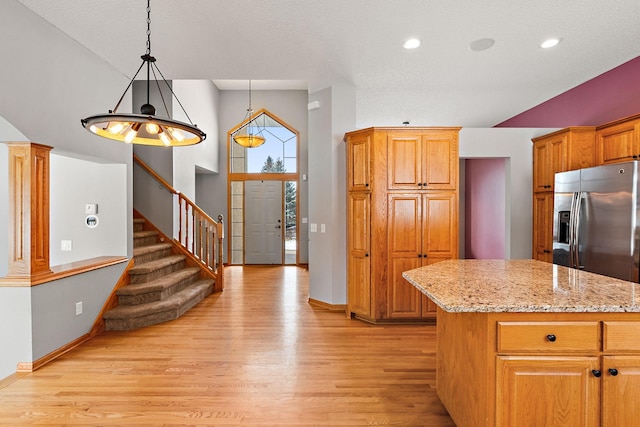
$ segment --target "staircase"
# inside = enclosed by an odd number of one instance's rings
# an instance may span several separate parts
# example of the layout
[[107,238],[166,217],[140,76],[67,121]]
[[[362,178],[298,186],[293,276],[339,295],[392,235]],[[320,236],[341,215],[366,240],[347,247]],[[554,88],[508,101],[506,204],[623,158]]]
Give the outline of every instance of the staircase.
[[185,256],[173,254],[173,244],[160,241],[159,232],[145,229],[145,219],[134,218],[134,267],[128,271],[130,283],[116,291],[118,299],[118,306],[104,313],[106,330],[131,330],[175,319],[179,317],[207,296],[213,292],[214,279],[201,279],[200,268],[187,266]]

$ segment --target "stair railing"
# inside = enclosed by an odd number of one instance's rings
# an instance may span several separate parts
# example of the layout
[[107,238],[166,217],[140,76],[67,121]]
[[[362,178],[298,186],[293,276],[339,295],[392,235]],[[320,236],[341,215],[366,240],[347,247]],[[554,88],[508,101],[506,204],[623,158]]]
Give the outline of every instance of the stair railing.
[[133,160],[173,195],[173,238],[175,242],[190,254],[199,264],[210,272],[216,279],[215,290],[222,290],[223,286],[223,216],[218,214],[218,222],[213,219],[187,197],[175,189],[134,153]]

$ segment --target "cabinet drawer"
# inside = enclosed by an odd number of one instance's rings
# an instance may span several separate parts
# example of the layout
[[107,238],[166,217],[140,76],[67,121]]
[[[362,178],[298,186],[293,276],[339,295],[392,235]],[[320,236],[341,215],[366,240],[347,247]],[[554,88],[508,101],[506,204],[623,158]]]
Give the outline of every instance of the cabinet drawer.
[[542,351],[547,353],[560,352],[594,352],[599,350],[599,322],[497,322],[497,353],[504,353]]
[[640,351],[640,322],[629,322],[605,321],[603,324],[603,352],[636,352]]

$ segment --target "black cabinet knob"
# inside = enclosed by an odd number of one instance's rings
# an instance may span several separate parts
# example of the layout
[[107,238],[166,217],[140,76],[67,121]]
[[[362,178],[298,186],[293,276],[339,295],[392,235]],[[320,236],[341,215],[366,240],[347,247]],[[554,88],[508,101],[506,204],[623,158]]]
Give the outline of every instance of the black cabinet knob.
[[422,184],[424,185],[422,186],[425,186],[426,188],[427,184],[426,182]]
[[547,337],[548,341],[553,342],[555,342],[557,338],[556,337],[554,334],[551,334],[547,335]]
[[365,257],[369,257],[369,254],[367,253],[365,253]]
[[422,258],[422,254],[418,254],[418,258]]
[[369,183],[367,183],[366,182],[365,187],[369,187]]
[[592,370],[592,374],[596,377],[600,377],[601,375],[601,371],[599,370]]
[[612,368],[608,369],[608,370],[611,376],[617,376],[618,374],[618,370],[614,368]]
[[416,184],[419,186],[420,186],[424,185],[421,183]]

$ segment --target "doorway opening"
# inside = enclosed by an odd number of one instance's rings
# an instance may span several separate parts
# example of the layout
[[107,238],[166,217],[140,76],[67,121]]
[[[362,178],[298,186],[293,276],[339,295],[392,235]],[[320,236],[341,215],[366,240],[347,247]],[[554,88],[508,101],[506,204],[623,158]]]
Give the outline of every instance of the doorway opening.
[[284,122],[264,109],[257,112],[253,117],[266,141],[258,148],[244,148],[233,142],[233,137],[243,126],[238,125],[227,133],[229,175],[229,235],[228,243],[229,262],[234,265],[255,264],[298,265],[298,205],[297,201],[299,133]]

